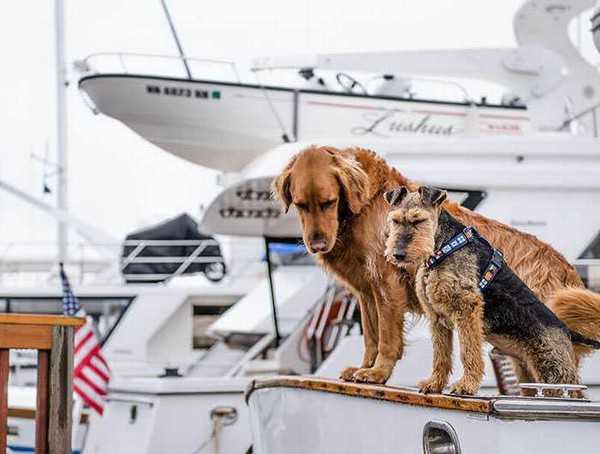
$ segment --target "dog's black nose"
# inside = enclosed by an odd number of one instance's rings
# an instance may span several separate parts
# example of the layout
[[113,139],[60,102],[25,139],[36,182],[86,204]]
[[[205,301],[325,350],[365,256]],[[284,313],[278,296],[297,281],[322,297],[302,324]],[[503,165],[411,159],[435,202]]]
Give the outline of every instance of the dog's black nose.
[[394,256],[395,260],[400,261],[398,262],[404,261],[405,257],[406,259],[406,254],[402,252],[398,252],[398,251],[394,253]]

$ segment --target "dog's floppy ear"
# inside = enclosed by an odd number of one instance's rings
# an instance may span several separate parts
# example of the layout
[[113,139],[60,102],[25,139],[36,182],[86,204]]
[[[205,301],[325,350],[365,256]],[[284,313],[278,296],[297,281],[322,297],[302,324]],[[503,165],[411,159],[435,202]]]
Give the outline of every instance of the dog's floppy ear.
[[292,198],[290,190],[292,168],[295,162],[297,157],[295,155],[286,166],[283,170],[280,175],[273,180],[272,187],[273,192],[275,193],[277,197],[282,203],[284,207],[284,212],[287,213],[292,202]]
[[408,193],[408,189],[403,186],[394,190],[388,191],[384,193],[384,198],[390,206],[397,206],[401,203],[404,198]]
[[422,202],[427,205],[437,206],[444,202],[447,197],[447,191],[433,187],[426,186],[422,186],[418,189]]
[[358,214],[368,201],[368,196],[367,192],[368,186],[368,179],[367,175],[360,165],[355,159],[346,157],[334,153],[335,173],[338,181],[349,208],[353,214]]

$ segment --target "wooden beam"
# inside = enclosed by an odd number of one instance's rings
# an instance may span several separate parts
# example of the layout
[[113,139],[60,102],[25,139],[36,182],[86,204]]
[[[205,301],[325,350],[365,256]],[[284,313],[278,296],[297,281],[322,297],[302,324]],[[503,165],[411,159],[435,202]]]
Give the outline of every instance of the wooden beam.
[[72,399],[73,349],[73,326],[58,326],[53,329],[53,345],[50,355],[50,366],[49,383],[50,387],[49,406],[49,428],[48,441],[50,453],[71,453],[72,423]]
[[493,409],[492,401],[483,397],[462,397],[443,394],[423,394],[411,389],[393,387],[382,385],[374,385],[346,382],[335,380],[300,377],[289,377],[284,376],[275,378],[255,381],[247,392],[246,399],[248,399],[252,392],[257,389],[279,387],[303,389],[313,391],[319,391],[350,396],[382,400],[404,404],[472,412],[491,413]]
[[48,454],[48,427],[49,423],[48,416],[49,375],[50,357],[50,352],[46,350],[40,350],[38,354],[37,385],[35,421],[35,454]]
[[7,325],[0,324],[0,348],[49,350],[52,345],[52,326],[44,325],[11,324]]
[[6,324],[7,325],[37,325],[60,326],[71,326],[76,327],[81,326],[85,323],[85,319],[76,317],[72,317],[57,315],[27,314],[4,313],[0,313],[0,325]]
[[14,418],[34,420],[36,415],[36,410],[31,408],[13,407],[8,407],[8,418]]
[[[36,420],[36,410],[32,408],[16,407],[10,407],[9,405],[8,412],[8,418],[15,418],[27,420]],[[84,425],[88,424],[89,418],[87,413],[83,413],[80,417],[80,424]]]
[[9,367],[9,349],[0,349],[0,453],[5,453],[7,448],[7,433],[8,411],[8,389]]

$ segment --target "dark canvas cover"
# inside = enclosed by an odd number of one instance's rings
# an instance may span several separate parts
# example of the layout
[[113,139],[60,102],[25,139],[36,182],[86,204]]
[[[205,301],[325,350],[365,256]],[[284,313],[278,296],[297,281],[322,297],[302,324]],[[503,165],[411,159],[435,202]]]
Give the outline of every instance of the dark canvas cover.
[[[127,235],[126,240],[162,240],[166,241],[189,240],[214,240],[216,244],[206,246],[198,257],[215,258],[205,263],[191,263],[182,274],[192,274],[202,272],[209,280],[220,281],[225,276],[225,267],[220,247],[214,237],[200,233],[196,221],[186,212],[174,218],[148,228]],[[135,276],[159,274],[164,275],[171,275],[181,266],[181,262],[173,263],[138,263],[134,262],[127,265],[122,271],[127,283],[144,282],[163,282],[167,277],[154,279],[144,279]],[[199,246],[195,245],[147,245],[135,257],[189,257]],[[127,258],[137,246],[124,244],[122,254],[123,259]]]

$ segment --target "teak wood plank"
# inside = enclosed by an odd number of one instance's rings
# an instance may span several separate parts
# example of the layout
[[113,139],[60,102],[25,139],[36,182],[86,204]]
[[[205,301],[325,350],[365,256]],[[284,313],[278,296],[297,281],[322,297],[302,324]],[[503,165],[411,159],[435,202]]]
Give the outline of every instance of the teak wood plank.
[[370,385],[325,379],[283,376],[271,379],[257,380],[253,383],[247,393],[247,399],[254,390],[267,388],[280,387],[319,391],[357,397],[367,398],[412,405],[473,412],[491,413],[493,409],[492,403],[489,399],[473,397],[462,397],[439,394],[423,394],[413,390],[380,385]]
[[[35,420],[36,416],[36,410],[32,408],[16,407],[12,407],[8,406],[8,418],[15,418],[29,420]],[[87,413],[81,414],[79,423],[84,425],[88,424],[89,419]]]
[[48,430],[49,422],[48,418],[49,394],[49,381],[50,355],[50,351],[39,351],[38,356],[36,408],[35,417],[35,454],[48,454]]
[[49,350],[52,346],[52,326],[47,325],[10,324],[6,325],[0,324],[0,348],[4,348]]
[[8,407],[8,417],[15,418],[33,420],[35,419],[36,413],[35,409],[30,408],[14,407]]
[[6,324],[7,325],[37,325],[60,326],[69,326],[76,327],[81,326],[85,323],[85,319],[77,317],[73,317],[58,315],[32,314],[4,313],[0,313],[0,325]]
[[7,435],[8,401],[8,388],[9,366],[9,349],[0,349],[0,453],[5,453],[7,448]]
[[54,328],[53,339],[53,347],[50,353],[49,392],[49,421],[48,444],[50,453],[69,453],[71,449],[72,425],[72,385],[73,363],[73,328],[68,326],[59,326]]

